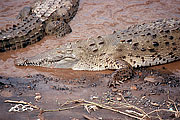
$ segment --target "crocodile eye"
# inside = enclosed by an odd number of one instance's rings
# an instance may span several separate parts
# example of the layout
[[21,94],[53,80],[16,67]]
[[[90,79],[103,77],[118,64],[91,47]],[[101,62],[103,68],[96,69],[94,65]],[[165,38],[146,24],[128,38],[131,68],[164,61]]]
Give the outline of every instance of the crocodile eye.
[[74,51],[71,49],[66,51],[67,54],[70,54]]

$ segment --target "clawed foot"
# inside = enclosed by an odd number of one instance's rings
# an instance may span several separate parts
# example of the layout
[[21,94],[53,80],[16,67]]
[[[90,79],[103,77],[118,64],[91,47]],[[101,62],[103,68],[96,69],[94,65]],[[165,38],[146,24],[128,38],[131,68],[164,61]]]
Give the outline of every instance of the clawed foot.
[[110,86],[116,87],[116,85],[119,85],[123,83],[123,81],[125,81],[131,78],[134,74],[133,68],[130,66],[129,67],[120,69],[115,71],[115,72],[112,73],[111,78],[108,83],[108,87],[112,87]]

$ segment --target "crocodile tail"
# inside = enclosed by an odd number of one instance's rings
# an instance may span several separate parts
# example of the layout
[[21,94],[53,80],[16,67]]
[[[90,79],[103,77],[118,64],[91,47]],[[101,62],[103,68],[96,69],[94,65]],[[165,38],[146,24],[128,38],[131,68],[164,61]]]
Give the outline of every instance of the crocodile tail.
[[44,25],[40,19],[31,15],[19,23],[6,30],[1,30],[0,33],[0,52],[4,52],[10,50],[14,50],[19,48],[23,48],[31,44],[35,43],[39,41],[43,38],[45,32],[44,31]]

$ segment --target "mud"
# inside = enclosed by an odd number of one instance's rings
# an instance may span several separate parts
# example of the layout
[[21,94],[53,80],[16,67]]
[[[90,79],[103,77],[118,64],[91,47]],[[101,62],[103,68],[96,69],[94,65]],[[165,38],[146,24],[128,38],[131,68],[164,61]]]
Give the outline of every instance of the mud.
[[[47,75],[53,75],[57,76],[65,71],[61,70],[48,69],[33,67],[18,67],[14,65],[14,60],[24,57],[30,57],[56,47],[69,41],[80,40],[86,40],[90,37],[95,37],[99,35],[106,35],[111,33],[115,30],[120,29],[125,29],[129,26],[135,24],[152,21],[158,19],[175,17],[176,18],[180,18],[180,10],[179,6],[180,2],[176,0],[167,1],[165,0],[159,1],[161,0],[125,0],[127,1],[121,0],[111,0],[111,2],[108,0],[81,0],[79,9],[77,14],[74,19],[69,23],[72,28],[72,33],[69,34],[62,38],[57,38],[54,36],[46,36],[44,39],[37,43],[28,47],[14,51],[10,51],[5,53],[0,53],[0,74],[6,76],[17,77],[26,75],[31,74],[31,75],[41,73]],[[19,22],[15,18],[19,11],[25,6],[30,5],[34,1],[25,0],[27,1],[21,0],[14,1],[12,0],[1,0],[0,5],[0,26],[2,30],[6,28],[14,23]],[[173,67],[180,68],[180,63],[178,62],[175,64],[173,64]]]
[[[86,115],[97,118],[110,119],[126,119],[130,120],[132,118],[116,113],[107,110],[101,109],[97,111],[88,114],[86,110],[82,107],[77,108],[66,111],[45,113],[38,117],[39,111],[27,112],[22,112],[18,113],[8,112],[9,109],[15,105],[13,104],[4,103],[5,100],[23,100],[39,106],[44,109],[56,109],[60,107],[64,103],[68,100],[74,100],[83,99],[95,102],[104,104],[110,102],[126,102],[121,98],[120,94],[124,95],[124,98],[128,103],[136,106],[142,109],[147,113],[154,110],[159,109],[171,109],[175,110],[174,104],[169,102],[168,97],[174,101],[178,109],[180,109],[180,78],[175,75],[170,73],[144,68],[141,69],[135,70],[137,74],[130,80],[126,81],[122,84],[114,88],[108,88],[107,84],[109,80],[110,74],[98,74],[93,76],[89,74],[80,77],[75,77],[72,79],[64,79],[49,77],[39,74],[31,76],[27,76],[20,78],[0,77],[0,96],[1,114],[4,113],[6,114],[0,116],[0,119],[19,119],[17,120],[26,119],[60,119],[67,120],[75,118],[81,120],[85,119],[82,115]],[[162,119],[176,119],[173,113],[169,112],[158,112]],[[42,97],[40,100],[36,101],[35,99],[36,93],[40,93]]]
[[[160,108],[176,110],[173,104],[168,102],[168,94],[174,101],[180,111],[180,78],[179,80],[180,72],[180,61],[175,62],[168,64],[149,68],[137,69],[137,73],[135,77],[127,81],[116,88],[108,88],[107,85],[110,75],[113,71],[88,72],[90,71],[75,71],[68,69],[53,69],[37,67],[18,67],[14,65],[14,60],[23,57],[30,57],[53,48],[70,41],[79,40],[83,40],[100,35],[104,35],[112,33],[115,29],[124,29],[131,25],[156,20],[162,18],[172,18],[170,17],[180,18],[180,1],[176,0],[111,0],[111,2],[108,0],[81,0],[78,13],[70,24],[72,28],[73,32],[62,38],[55,38],[55,36],[47,36],[42,40],[35,44],[19,50],[0,53],[0,119],[5,120],[42,119],[50,119],[57,120],[61,119],[65,120],[78,119],[85,119],[82,115],[88,115],[95,118],[112,119],[126,119],[131,120],[132,118],[103,109],[99,109],[98,111],[89,113],[82,107],[80,107],[66,111],[45,113],[38,117],[39,111],[15,113],[7,111],[15,104],[4,103],[4,100],[8,99],[13,100],[23,100],[39,106],[44,109],[54,109],[59,108],[61,104],[68,100],[81,99],[85,99],[91,101],[104,103],[120,100],[120,102],[124,102],[119,95],[122,94],[127,102],[136,106],[147,112]],[[35,0],[0,0],[0,29],[6,29],[14,23],[18,22],[15,18],[19,11],[25,6],[31,5]],[[159,112],[159,115],[164,119],[178,119],[170,112]],[[35,93],[40,93],[42,97],[39,101],[35,101]],[[97,99],[92,99],[94,95]]]

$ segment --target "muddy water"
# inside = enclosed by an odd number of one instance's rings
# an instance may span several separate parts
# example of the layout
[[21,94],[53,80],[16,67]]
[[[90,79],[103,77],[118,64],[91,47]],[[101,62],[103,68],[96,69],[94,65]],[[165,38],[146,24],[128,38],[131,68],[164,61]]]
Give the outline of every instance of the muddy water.
[[[78,13],[75,17],[70,24],[72,28],[73,32],[68,35],[62,38],[58,39],[53,36],[48,36],[39,42],[33,45],[29,46],[25,48],[14,51],[9,51],[4,53],[0,53],[0,75],[7,76],[15,77],[25,76],[30,74],[41,73],[48,75],[62,76],[77,76],[80,74],[89,73],[91,72],[84,72],[76,71],[61,69],[52,69],[37,67],[18,67],[14,65],[14,60],[19,58],[26,57],[30,57],[58,46],[69,41],[80,40],[85,40],[90,37],[94,37],[98,35],[104,35],[112,33],[113,30],[124,29],[131,25],[150,21],[155,20],[162,18],[172,18],[170,17],[180,18],[180,0],[80,0],[80,7]],[[0,3],[0,28],[3,29],[12,25],[12,23],[16,23],[17,21],[15,18],[18,13],[23,7],[31,4],[34,0],[1,0]],[[180,71],[180,62],[175,62],[164,66],[173,71]],[[109,72],[108,70],[104,72]]]

